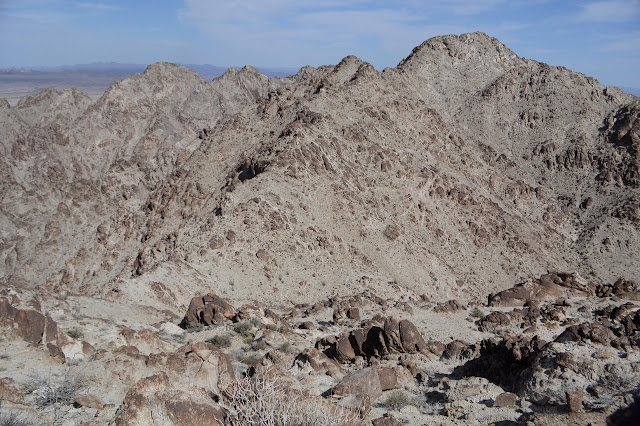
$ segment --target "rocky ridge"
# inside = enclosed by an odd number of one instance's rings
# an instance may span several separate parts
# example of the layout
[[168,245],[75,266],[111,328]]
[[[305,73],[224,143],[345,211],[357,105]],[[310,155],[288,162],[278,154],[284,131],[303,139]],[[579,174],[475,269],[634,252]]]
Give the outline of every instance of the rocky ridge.
[[[617,409],[631,404],[638,385],[637,301],[640,264],[638,157],[640,107],[636,98],[573,71],[520,58],[496,39],[477,33],[428,39],[395,68],[381,71],[351,55],[335,66],[305,67],[294,77],[270,80],[249,66],[207,82],[183,67],[161,63],[113,86],[95,103],[78,91],[47,91],[22,99],[15,107],[0,103],[2,142],[0,240],[3,354],[10,366],[2,383],[2,403],[45,421],[141,424],[157,414],[166,424],[237,423],[237,388],[248,394],[258,389],[307,390],[302,400],[288,400],[295,408],[312,400],[348,422],[454,424],[483,424],[502,421],[542,424],[601,422]],[[71,400],[42,400],[47,392],[68,381],[79,385]],[[633,412],[633,406],[610,417],[619,419]]]

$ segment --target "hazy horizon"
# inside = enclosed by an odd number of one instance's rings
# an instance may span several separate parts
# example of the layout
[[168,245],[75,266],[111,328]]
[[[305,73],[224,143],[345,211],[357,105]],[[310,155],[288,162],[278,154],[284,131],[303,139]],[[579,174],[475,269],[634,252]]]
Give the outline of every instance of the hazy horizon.
[[123,0],[83,1],[65,0],[7,0],[0,3],[0,68],[19,67],[31,68],[100,62],[137,63],[149,64],[161,61],[190,64],[250,64],[258,68],[298,68],[305,65],[337,64],[344,56],[355,55],[379,69],[396,66],[416,46],[434,36],[482,31],[498,39],[520,56],[571,69],[594,77],[603,83],[640,88],[640,0],[571,1],[529,0],[434,0],[421,2],[402,0],[392,3],[368,0],[331,1],[320,3],[303,0],[293,3],[280,0],[246,0],[242,2],[212,2],[203,0],[127,2]]

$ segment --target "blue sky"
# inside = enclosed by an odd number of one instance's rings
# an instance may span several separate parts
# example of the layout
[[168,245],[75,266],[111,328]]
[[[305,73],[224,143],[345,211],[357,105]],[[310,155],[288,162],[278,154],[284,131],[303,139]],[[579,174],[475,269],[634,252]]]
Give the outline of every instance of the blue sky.
[[298,67],[309,64],[315,66],[338,63],[345,55],[353,54],[381,69],[388,66],[393,67],[417,45],[431,36],[481,31],[498,38],[519,55],[555,65],[561,65],[597,78],[605,84],[640,88],[640,0],[580,1],[518,0],[397,0],[392,2],[363,0],[295,0],[227,0],[105,0],[99,1],[47,0],[0,0],[0,67],[21,66],[51,66],[110,61],[143,64],[164,61],[225,66]]

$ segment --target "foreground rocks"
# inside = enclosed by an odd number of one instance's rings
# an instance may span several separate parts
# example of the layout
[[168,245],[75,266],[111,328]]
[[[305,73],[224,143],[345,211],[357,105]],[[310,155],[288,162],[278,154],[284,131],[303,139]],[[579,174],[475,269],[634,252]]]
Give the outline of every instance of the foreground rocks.
[[[524,300],[524,306],[442,309],[453,302],[428,302],[424,297],[409,293],[395,298],[381,298],[368,291],[348,298],[334,297],[311,305],[299,304],[277,312],[258,303],[245,304],[234,310],[232,301],[213,293],[192,298],[182,324],[191,324],[184,329],[165,321],[134,329],[133,325],[91,330],[91,317],[73,318],[77,333],[84,333],[84,340],[54,341],[45,346],[47,331],[40,335],[42,318],[57,325],[58,336],[71,320],[53,312],[60,323],[14,298],[16,306],[2,298],[2,328],[6,340],[34,359],[48,359],[57,370],[53,378],[39,381],[34,391],[22,392],[31,379],[4,377],[1,391],[3,406],[32,406],[31,416],[45,422],[54,412],[68,419],[92,419],[122,425],[148,424],[155,421],[170,424],[228,424],[236,414],[231,408],[240,402],[234,388],[273,390],[295,407],[323,407],[321,411],[341,416],[352,424],[485,424],[504,421],[555,424],[580,418],[595,422],[633,412],[631,395],[640,383],[639,318],[640,306],[617,296],[578,295]],[[70,380],[77,386],[67,403],[43,404],[41,394]],[[22,328],[37,330],[35,342],[25,339],[18,325],[22,318],[36,319]],[[94,390],[106,385],[107,393]],[[438,332],[438,323],[448,327]],[[380,316],[381,305],[388,316]],[[250,403],[258,403],[259,392]]]

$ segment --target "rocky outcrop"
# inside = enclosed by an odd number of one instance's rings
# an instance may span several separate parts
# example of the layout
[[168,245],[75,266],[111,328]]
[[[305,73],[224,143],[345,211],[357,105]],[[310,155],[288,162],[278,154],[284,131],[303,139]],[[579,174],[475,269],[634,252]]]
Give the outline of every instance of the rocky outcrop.
[[379,325],[372,324],[364,328],[356,329],[338,336],[333,336],[319,340],[316,344],[316,348],[322,351],[331,358],[343,363],[355,361],[356,357],[371,358],[383,357],[392,353],[429,353],[428,346],[414,324],[407,320],[401,320],[396,317],[388,317]]
[[202,297],[194,297],[191,301],[186,314],[180,325],[184,328],[197,324],[210,325],[217,323],[222,323],[233,318],[235,314],[234,309],[228,301],[218,296],[214,292],[210,292]]
[[209,425],[224,425],[225,410],[214,402],[204,389],[184,384],[179,387],[173,387],[167,375],[163,371],[152,376],[141,379],[130,389],[116,415],[115,425],[138,425],[162,423],[187,426],[196,424]]
[[489,295],[489,306],[515,306],[522,305],[529,302],[536,303],[551,301],[558,301],[562,299],[579,295],[589,296],[595,294],[595,285],[593,285],[576,273],[554,273],[556,272],[543,275],[538,279],[529,281],[519,284],[512,288],[493,295]]
[[53,342],[57,343],[61,341],[61,337],[59,336],[57,323],[47,316],[38,311],[30,309],[18,309],[13,307],[6,298],[0,298],[0,326],[13,330],[19,337],[28,342],[36,344],[47,344]]

